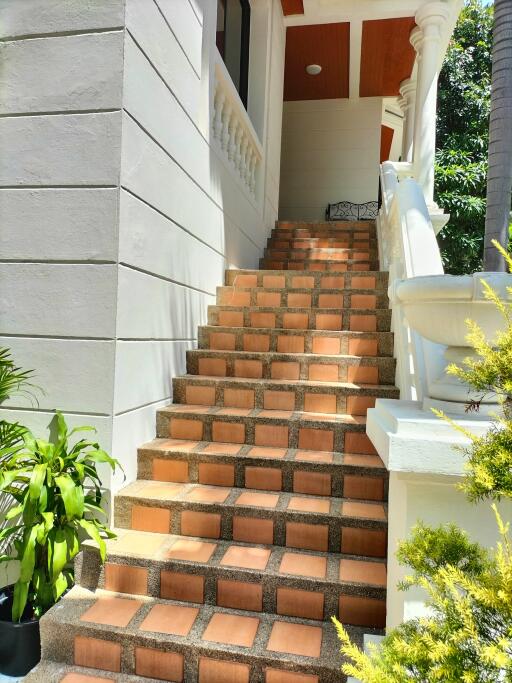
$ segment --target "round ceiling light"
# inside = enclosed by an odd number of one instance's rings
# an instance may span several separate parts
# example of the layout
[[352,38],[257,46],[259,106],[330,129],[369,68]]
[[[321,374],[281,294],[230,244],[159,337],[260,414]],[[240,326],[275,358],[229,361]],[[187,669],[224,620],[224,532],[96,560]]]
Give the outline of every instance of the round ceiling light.
[[320,65],[316,64],[311,64],[307,66],[306,67],[306,72],[310,75],[314,76],[318,75],[322,71],[322,67]]

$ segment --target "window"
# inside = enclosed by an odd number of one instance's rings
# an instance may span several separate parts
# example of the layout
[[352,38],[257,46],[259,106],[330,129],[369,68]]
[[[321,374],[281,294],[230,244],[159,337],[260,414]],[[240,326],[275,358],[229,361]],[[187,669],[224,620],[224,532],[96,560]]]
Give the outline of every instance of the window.
[[227,69],[245,107],[247,108],[249,54],[250,19],[250,9],[249,0],[217,0],[217,22],[216,43]]

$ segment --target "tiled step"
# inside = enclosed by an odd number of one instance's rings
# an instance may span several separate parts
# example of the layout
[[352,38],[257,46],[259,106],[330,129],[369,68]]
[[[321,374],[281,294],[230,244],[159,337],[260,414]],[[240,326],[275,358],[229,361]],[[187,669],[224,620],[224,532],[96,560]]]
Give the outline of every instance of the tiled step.
[[340,498],[382,501],[387,499],[388,473],[379,457],[375,455],[303,450],[256,446],[218,442],[203,442],[168,438],[170,439],[156,439],[138,448],[138,475],[139,479],[181,483],[197,483],[205,485],[281,491],[312,495],[329,494]]
[[295,261],[318,260],[330,262],[347,261],[375,261],[377,258],[376,250],[332,247],[309,248],[295,249],[281,249],[272,247],[264,249],[264,258],[274,260],[290,260]]
[[126,593],[241,610],[262,612],[327,622],[333,614],[347,624],[377,628],[384,628],[386,575],[386,565],[382,560],[337,554],[292,551],[279,547],[253,546],[225,541],[210,542],[200,539],[119,529],[117,540],[107,542],[107,563],[101,567],[98,550],[92,543],[85,544],[79,579],[81,585],[92,590],[98,588],[120,593]]
[[362,309],[386,309],[390,306],[387,294],[384,290],[370,293],[365,289],[322,289],[262,288],[244,288],[231,286],[217,287],[217,305],[263,307],[292,307]]
[[391,310],[365,308],[361,309],[352,308],[347,310],[336,308],[275,307],[225,306],[214,306],[208,306],[208,325],[243,327],[265,327],[285,329],[304,329],[366,331],[370,332],[381,331],[386,332],[390,330],[391,316]]
[[225,326],[203,326],[199,328],[198,343],[200,349],[255,352],[275,352],[284,353],[289,352],[322,355],[378,356],[385,357],[393,356],[393,336],[391,332],[324,331],[320,330],[287,330],[271,328],[248,328]]
[[115,680],[118,683],[161,683],[161,678],[159,680],[152,678],[120,673],[114,673],[103,670],[86,668],[49,660],[43,660],[23,679],[24,683],[110,683]]
[[260,379],[271,379],[306,380],[318,382],[347,382],[357,385],[390,385],[394,383],[395,369],[395,361],[392,357],[369,356],[350,356],[295,353],[256,352],[212,350],[208,349],[196,349],[187,351],[187,373],[195,375]]
[[364,547],[372,544],[371,553],[365,552],[366,556],[384,557],[387,522],[387,507],[383,502],[346,500],[327,496],[309,496],[280,492],[263,492],[259,490],[214,487],[192,484],[179,484],[140,479],[121,490],[116,496],[114,505],[116,524],[120,528],[214,539],[220,539],[325,552],[342,552],[345,532],[350,543]]
[[377,240],[365,237],[349,235],[340,237],[295,237],[288,234],[284,235],[272,237],[267,240],[267,248],[286,249],[336,248],[351,249],[370,249],[377,250]]
[[225,285],[243,288],[261,287],[266,288],[315,289],[358,289],[387,290],[388,284],[388,274],[384,272],[350,271],[333,270],[328,274],[314,270],[310,271],[305,270],[295,271],[288,269],[279,272],[274,269],[269,271],[261,270],[227,270],[225,276]]
[[335,413],[351,415],[365,415],[368,408],[374,407],[376,398],[399,398],[399,393],[396,387],[387,385],[380,385],[374,388],[339,382],[317,382],[302,380],[278,380],[225,377],[205,377],[201,375],[189,375],[173,378],[173,402],[177,404],[206,405],[233,408],[303,411],[314,413]]
[[[150,677],[168,681],[210,683],[332,683],[345,680],[339,673],[339,647],[333,625],[256,612],[251,612],[140,597],[117,596],[101,591],[94,593],[77,586],[40,620],[43,658],[48,654],[55,660],[69,665],[76,664],[93,669]],[[350,636],[362,646],[364,628],[349,627]]]
[[261,269],[276,270],[305,270],[329,272],[336,272],[359,271],[363,272],[372,271],[378,271],[379,266],[378,261],[358,260],[331,261],[323,259],[291,259],[261,258],[259,264]]

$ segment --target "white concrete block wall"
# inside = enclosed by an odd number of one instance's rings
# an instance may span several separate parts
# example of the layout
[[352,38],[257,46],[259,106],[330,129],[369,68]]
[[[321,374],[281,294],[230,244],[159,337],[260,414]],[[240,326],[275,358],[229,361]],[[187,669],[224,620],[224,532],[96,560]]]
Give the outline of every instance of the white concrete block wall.
[[382,106],[382,98],[358,98],[353,100],[345,99],[327,100],[291,101],[284,103],[279,216],[283,219],[322,220],[327,204],[343,200],[359,203],[376,200],[378,196],[378,183]]

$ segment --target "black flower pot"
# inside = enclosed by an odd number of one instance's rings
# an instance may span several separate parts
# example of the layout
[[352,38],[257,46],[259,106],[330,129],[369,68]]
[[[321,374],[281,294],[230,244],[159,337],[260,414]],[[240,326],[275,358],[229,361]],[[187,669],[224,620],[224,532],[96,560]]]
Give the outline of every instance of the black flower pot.
[[20,623],[12,623],[11,613],[13,597],[13,590],[11,586],[0,590],[0,673],[9,676],[25,676],[40,660],[41,655],[39,621],[33,617],[31,609],[27,607]]

